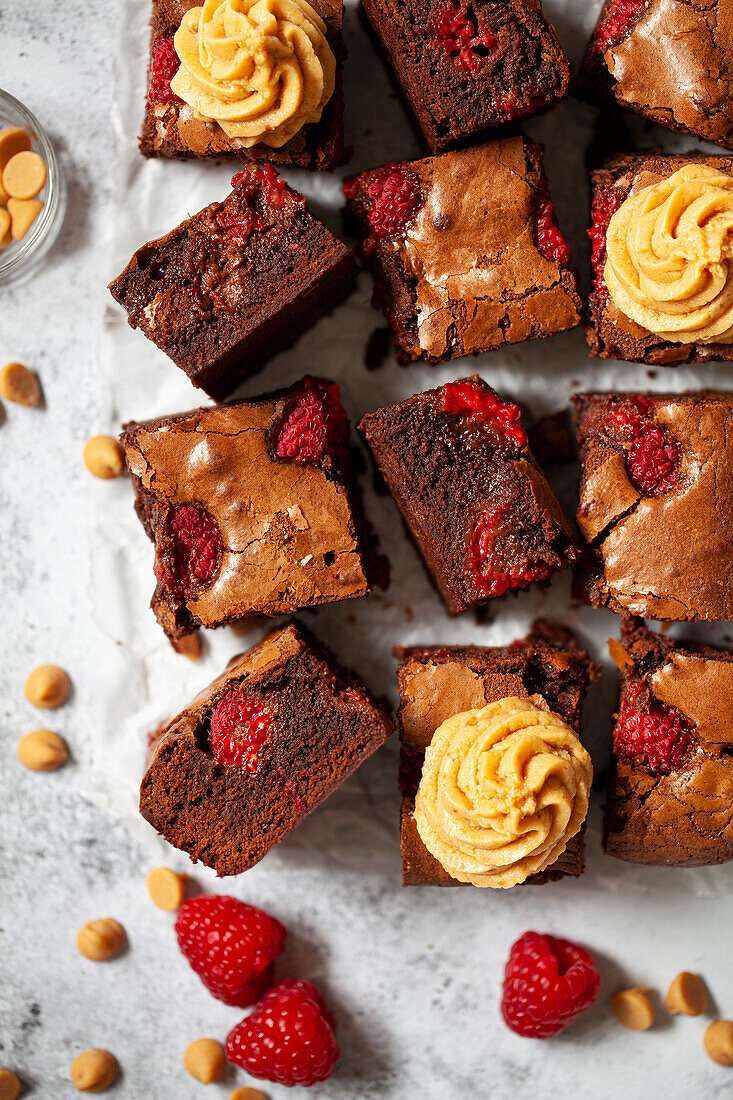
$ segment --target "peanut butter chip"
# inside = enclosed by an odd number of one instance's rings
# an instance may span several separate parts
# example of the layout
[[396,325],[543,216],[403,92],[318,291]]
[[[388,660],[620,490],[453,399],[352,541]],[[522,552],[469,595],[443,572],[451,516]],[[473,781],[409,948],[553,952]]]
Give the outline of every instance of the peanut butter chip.
[[2,177],[3,187],[10,197],[21,199],[31,199],[39,193],[45,184],[47,176],[47,169],[44,161],[37,153],[30,151],[22,151],[15,154],[5,165]]
[[29,733],[22,738],[17,747],[17,755],[21,764],[30,770],[43,772],[55,770],[65,763],[68,758],[68,751],[65,741],[57,733],[44,729],[38,729]]
[[25,684],[25,694],[28,701],[33,705],[42,709],[54,709],[62,705],[67,699],[70,688],[70,681],[63,669],[53,665],[42,665],[35,669],[29,676]]
[[15,1100],[19,1095],[21,1087],[21,1083],[18,1077],[9,1069],[0,1067],[0,1100]]
[[608,647],[610,655],[619,670],[623,670],[626,665],[632,663],[632,660],[625,648],[615,639],[612,638],[608,640]]
[[705,1031],[703,1039],[704,1048],[709,1057],[719,1065],[728,1066],[733,1066],[733,1021],[720,1019],[712,1022]]
[[78,1091],[94,1093],[105,1091],[114,1083],[117,1075],[117,1062],[113,1055],[106,1050],[98,1049],[90,1049],[77,1056],[71,1066],[70,1075],[72,1083]]
[[96,477],[102,479],[111,479],[121,476],[125,470],[124,450],[119,442],[111,436],[103,435],[98,435],[91,438],[86,442],[83,453],[84,462],[88,470]]
[[232,1092],[228,1100],[268,1100],[264,1093],[257,1089],[249,1087],[239,1087]]
[[197,1080],[204,1084],[212,1083],[221,1077],[226,1067],[226,1060],[224,1050],[221,1044],[214,1040],[204,1038],[195,1041],[188,1046],[184,1054],[184,1065],[189,1074]]
[[121,924],[113,918],[101,918],[86,923],[79,931],[77,935],[77,947],[81,954],[92,961],[108,961],[116,957],[123,948],[125,940],[125,931]]
[[0,170],[4,169],[9,160],[19,153],[30,149],[31,145],[31,140],[30,136],[26,131],[19,127],[10,127],[0,130]]
[[11,219],[11,235],[13,240],[18,241],[24,237],[42,209],[44,204],[40,200],[34,199],[25,200],[11,197],[7,203],[7,209]]
[[654,1010],[648,995],[648,987],[642,986],[617,993],[611,1000],[611,1010],[620,1024],[629,1029],[637,1031],[644,1031],[649,1029],[654,1021]]
[[[36,377],[29,369],[19,362],[11,362],[4,365],[0,371],[0,395],[10,401],[28,407],[35,407],[39,404],[41,395],[40,386]],[[4,212],[0,210],[0,230],[2,226],[2,216]]]
[[705,985],[700,977],[691,973],[682,971],[678,974],[670,986],[664,1001],[665,1006],[671,1014],[683,1014],[691,1016],[698,1016],[704,1013],[708,1006],[708,997]]
[[164,867],[157,867],[150,872],[147,879],[147,884],[150,896],[156,906],[161,909],[168,912],[175,912],[180,908],[185,895],[187,875],[179,874],[168,868]]
[[[12,242],[11,229],[11,219],[8,212],[0,207],[0,251],[5,248]],[[0,194],[0,202],[4,201]]]

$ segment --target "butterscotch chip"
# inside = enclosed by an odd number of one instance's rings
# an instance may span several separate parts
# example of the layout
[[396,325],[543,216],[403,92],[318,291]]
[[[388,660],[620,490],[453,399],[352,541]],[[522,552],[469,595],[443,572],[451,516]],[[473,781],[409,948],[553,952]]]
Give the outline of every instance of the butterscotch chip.
[[53,709],[62,705],[68,697],[70,686],[70,681],[64,670],[54,665],[42,665],[35,669],[29,676],[25,684],[25,694],[28,701],[33,705],[42,709]]
[[29,150],[31,146],[31,140],[30,136],[26,131],[19,127],[8,127],[0,130],[0,170],[4,169],[9,160],[20,152]]
[[150,896],[156,906],[161,909],[168,912],[175,912],[180,908],[185,895],[187,880],[186,874],[179,874],[169,868],[160,866],[154,869],[148,874],[147,885]]
[[77,935],[77,947],[81,954],[92,961],[108,961],[116,957],[123,948],[125,940],[125,931],[121,924],[113,918],[99,918],[91,921],[82,926]]
[[708,1006],[708,994],[704,983],[700,977],[691,973],[683,971],[678,974],[671,984],[664,1001],[665,1006],[671,1014],[683,1014],[691,1016],[698,1016],[704,1013]]
[[264,1093],[257,1089],[249,1087],[239,1087],[232,1092],[228,1100],[268,1100]]
[[611,1000],[611,1010],[620,1024],[629,1029],[637,1031],[644,1031],[649,1029],[654,1021],[654,1010],[648,995],[648,987],[643,986],[619,992]]
[[[36,377],[29,369],[19,362],[11,362],[4,365],[0,371],[0,395],[10,401],[28,407],[35,407],[40,403],[41,392],[39,383]],[[2,211],[0,211],[0,229],[2,224],[1,219]]]
[[11,227],[11,219],[7,210],[0,208],[0,251],[5,248],[12,242]]
[[30,151],[22,151],[14,155],[5,165],[2,176],[3,187],[10,197],[25,200],[35,197],[42,189],[45,184],[47,176],[47,169],[44,161],[37,153]]
[[103,435],[98,435],[89,439],[84,446],[83,457],[87,469],[96,477],[102,479],[111,479],[121,476],[125,471],[125,463],[124,450],[118,441],[111,436]]
[[6,1068],[0,1067],[0,1100],[15,1100],[19,1095],[21,1087],[21,1083],[16,1074]]
[[68,751],[65,741],[57,733],[44,729],[39,729],[30,732],[22,738],[17,747],[17,757],[22,765],[31,770],[44,772],[55,770],[65,763],[68,758]]
[[71,1066],[70,1075],[72,1083],[77,1090],[93,1093],[101,1092],[109,1088],[115,1081],[117,1074],[117,1061],[111,1053],[102,1049],[93,1048],[82,1053],[75,1058]]
[[43,202],[36,199],[23,200],[16,198],[9,198],[7,208],[11,218],[11,236],[14,241],[22,240],[43,208]]
[[221,1077],[226,1067],[226,1059],[224,1050],[221,1044],[215,1040],[203,1038],[195,1041],[188,1046],[184,1054],[183,1060],[185,1068],[192,1077],[204,1084],[212,1083]]
[[729,1020],[719,1019],[712,1022],[705,1031],[703,1039],[704,1048],[709,1057],[719,1065],[728,1066],[733,1066],[733,1021]]

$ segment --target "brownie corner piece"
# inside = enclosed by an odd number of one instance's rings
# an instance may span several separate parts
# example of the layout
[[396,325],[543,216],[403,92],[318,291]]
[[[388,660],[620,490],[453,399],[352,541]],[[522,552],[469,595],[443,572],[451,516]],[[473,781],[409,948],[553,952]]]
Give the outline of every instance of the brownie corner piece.
[[347,181],[344,188],[352,217],[375,282],[375,303],[384,308],[400,362],[423,360],[436,363],[564,331],[580,324],[581,303],[568,249],[558,227],[543,168],[543,146],[513,136],[411,162],[389,165],[365,172]]
[[261,643],[228,666],[184,711],[166,725],[154,743],[140,789],[140,813],[170,843],[224,876],[239,874],[255,864],[339,786],[390,736],[394,725],[386,711],[371,698],[363,683],[336,662],[332,654],[301,626],[292,624],[268,634]]
[[112,295],[126,310],[130,326],[137,327],[186,373],[194,385],[220,400],[280,351],[292,344],[317,318],[345,298],[354,287],[356,271],[354,254],[307,209],[304,197],[294,191],[270,167],[246,166],[232,179],[233,190],[223,202],[211,204],[166,235],[141,247],[109,288]]
[[720,863],[733,859],[733,650],[678,640],[651,632],[641,620],[626,620],[620,641],[612,641],[611,652],[619,668],[621,687],[619,714],[614,732],[612,760],[604,819],[604,851],[617,858],[630,863],[685,867]]

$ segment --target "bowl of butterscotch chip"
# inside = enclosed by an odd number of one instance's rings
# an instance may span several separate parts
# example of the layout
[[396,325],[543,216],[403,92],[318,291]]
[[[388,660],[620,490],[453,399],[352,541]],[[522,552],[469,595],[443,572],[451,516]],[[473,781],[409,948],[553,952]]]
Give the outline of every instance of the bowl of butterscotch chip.
[[35,116],[16,98],[0,88],[0,289],[27,277],[48,252],[58,233],[63,217],[65,202],[65,187],[57,155],[47,134]]

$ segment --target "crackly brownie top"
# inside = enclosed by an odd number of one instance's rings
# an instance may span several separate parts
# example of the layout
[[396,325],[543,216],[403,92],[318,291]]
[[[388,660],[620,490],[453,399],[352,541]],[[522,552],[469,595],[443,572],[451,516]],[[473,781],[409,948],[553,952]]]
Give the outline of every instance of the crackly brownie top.
[[267,398],[207,408],[126,427],[122,437],[129,469],[143,490],[150,533],[156,543],[156,572],[159,583],[173,597],[184,600],[189,611],[206,626],[259,610],[268,613],[364,594],[368,590],[343,475],[348,460],[344,449],[349,424],[338,400],[337,386],[314,379],[307,379],[289,391]]
[[616,609],[653,618],[727,620],[733,618],[733,466],[731,450],[733,435],[733,397],[727,393],[703,392],[683,394],[587,394],[574,397],[582,473],[577,519],[582,532],[598,553],[599,565],[598,586],[604,599]]

